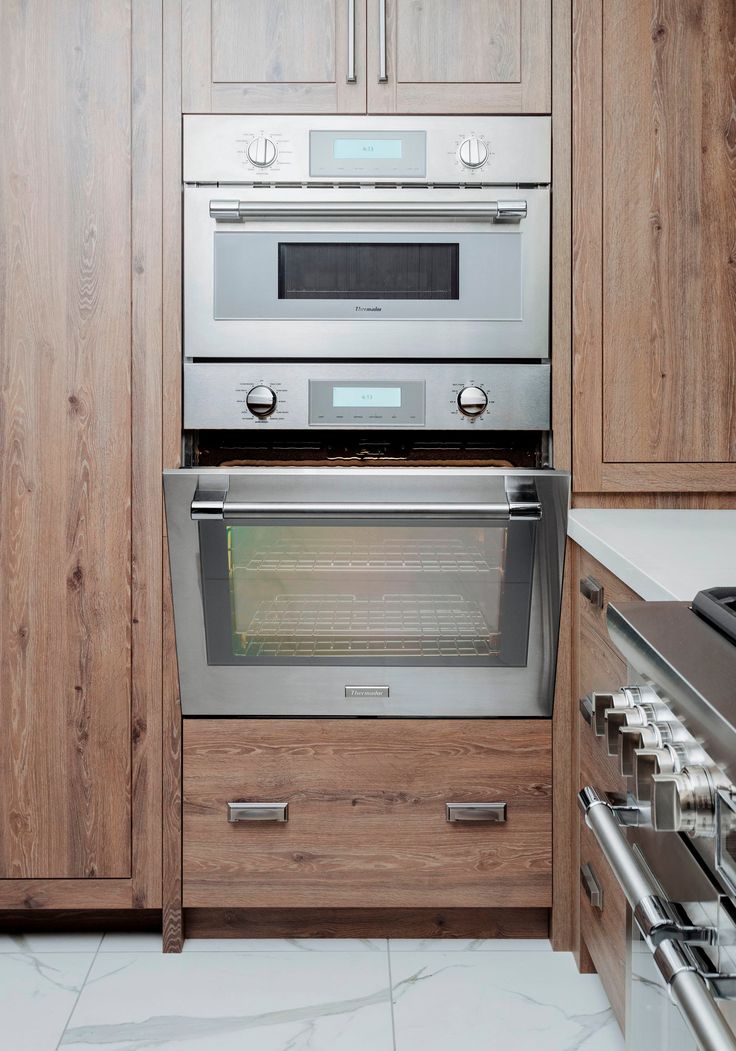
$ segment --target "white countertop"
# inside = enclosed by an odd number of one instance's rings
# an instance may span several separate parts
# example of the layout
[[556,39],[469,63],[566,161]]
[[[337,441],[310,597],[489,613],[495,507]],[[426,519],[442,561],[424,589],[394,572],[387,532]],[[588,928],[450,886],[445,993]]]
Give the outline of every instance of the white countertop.
[[608,509],[579,509],[570,510],[568,530],[570,537],[645,600],[664,601],[670,600],[691,601],[699,590],[716,586],[736,586],[736,510]]

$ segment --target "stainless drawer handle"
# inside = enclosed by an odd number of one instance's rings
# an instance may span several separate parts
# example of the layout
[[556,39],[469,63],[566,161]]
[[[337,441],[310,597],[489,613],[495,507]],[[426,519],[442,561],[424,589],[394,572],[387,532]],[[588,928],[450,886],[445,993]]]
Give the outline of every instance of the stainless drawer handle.
[[379,0],[379,69],[378,82],[383,83],[388,82],[387,61],[387,40],[386,7],[386,0]]
[[584,863],[580,869],[580,880],[586,895],[592,907],[600,911],[603,911],[603,891],[596,878],[593,870],[590,864]]
[[592,726],[593,722],[593,701],[591,695],[587,694],[579,699],[579,709],[581,714],[587,723]]
[[285,802],[253,802],[249,803],[235,802],[227,802],[228,823],[249,822],[273,822],[284,823],[288,822],[288,815],[289,805]]
[[446,807],[446,821],[453,823],[460,823],[481,822],[506,823],[507,804],[504,802],[484,803],[477,802],[473,803],[463,803],[447,802]]
[[356,0],[348,0],[348,63],[346,79],[348,83],[356,83],[355,47],[355,30]]
[[580,592],[590,603],[595,608],[602,609],[604,605],[604,587],[591,575],[581,579],[579,585]]

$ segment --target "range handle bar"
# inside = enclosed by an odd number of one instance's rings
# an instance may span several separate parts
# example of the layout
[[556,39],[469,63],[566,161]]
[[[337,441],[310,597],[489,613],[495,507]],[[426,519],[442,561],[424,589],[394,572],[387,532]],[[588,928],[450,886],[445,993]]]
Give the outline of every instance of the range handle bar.
[[518,510],[505,503],[466,503],[450,502],[446,503],[352,502],[297,503],[277,502],[248,502],[222,501],[205,492],[197,492],[191,506],[191,519],[196,520],[235,520],[269,518],[365,517],[369,518],[399,516],[415,517],[454,518],[478,517],[504,521],[540,519],[542,514],[541,504],[527,504]]
[[654,961],[669,991],[671,998],[677,1005],[688,1028],[702,1051],[736,1051],[736,1036],[719,1009],[702,975],[691,961],[682,945],[673,941],[664,941],[654,951]]
[[317,220],[340,221],[353,219],[374,221],[391,220],[419,221],[424,220],[447,220],[500,223],[518,223],[528,215],[527,200],[499,200],[486,203],[421,203],[389,204],[373,202],[353,202],[349,203],[315,202],[307,204],[282,202],[273,204],[235,200],[210,200],[209,215],[217,222]]

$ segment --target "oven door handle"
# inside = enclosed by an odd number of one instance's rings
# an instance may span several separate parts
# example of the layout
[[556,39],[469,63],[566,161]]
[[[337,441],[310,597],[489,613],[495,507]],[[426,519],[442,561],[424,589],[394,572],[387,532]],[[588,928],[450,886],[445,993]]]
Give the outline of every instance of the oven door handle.
[[289,518],[348,517],[352,516],[369,518],[403,516],[417,517],[426,516],[446,518],[479,517],[505,521],[541,519],[541,504],[525,505],[522,513],[515,513],[508,503],[406,503],[390,502],[348,503],[328,502],[324,503],[246,502],[224,501],[213,499],[211,494],[198,491],[191,505],[191,519],[196,520],[238,520],[260,518]]
[[316,202],[308,204],[296,203],[253,203],[236,200],[210,200],[209,213],[216,222],[273,221],[300,221],[304,220],[341,221],[354,219],[375,221],[390,220],[420,221],[425,220],[442,221],[446,220],[499,223],[518,223],[528,215],[527,200],[500,200],[484,203],[427,204],[419,202],[391,205],[383,203],[348,203]]

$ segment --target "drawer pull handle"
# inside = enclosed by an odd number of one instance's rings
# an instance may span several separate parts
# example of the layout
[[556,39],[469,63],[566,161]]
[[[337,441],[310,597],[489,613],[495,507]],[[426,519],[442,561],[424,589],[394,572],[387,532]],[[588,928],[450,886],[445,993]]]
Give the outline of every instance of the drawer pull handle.
[[579,586],[580,592],[590,603],[595,608],[602,609],[604,605],[604,587],[592,576],[588,576],[584,578],[581,578]]
[[227,802],[228,823],[249,822],[273,822],[284,823],[288,822],[288,815],[289,805],[285,802],[257,802],[253,803]]
[[592,907],[600,911],[603,911],[603,891],[596,878],[592,868],[587,862],[580,867],[580,880],[586,895]]
[[587,723],[592,726],[593,722],[593,700],[590,693],[579,699],[579,709],[581,714]]
[[446,807],[446,821],[453,823],[488,822],[497,823],[506,823],[507,806],[506,802],[482,803],[465,803],[447,802]]

